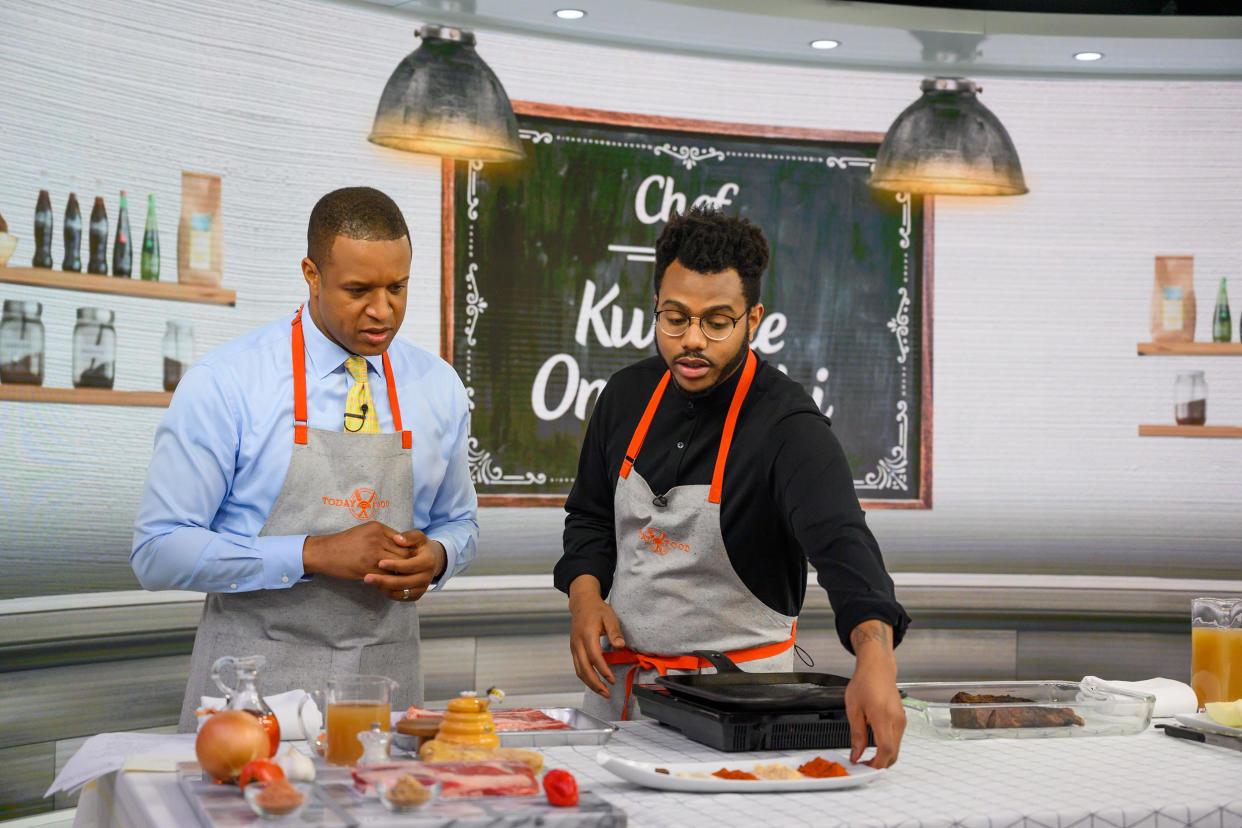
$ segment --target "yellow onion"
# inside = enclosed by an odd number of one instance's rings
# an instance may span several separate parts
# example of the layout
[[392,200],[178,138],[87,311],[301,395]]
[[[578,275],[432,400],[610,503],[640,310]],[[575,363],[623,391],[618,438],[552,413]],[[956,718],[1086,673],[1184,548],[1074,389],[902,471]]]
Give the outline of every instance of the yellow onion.
[[237,778],[246,764],[255,759],[266,758],[270,750],[270,741],[266,731],[255,716],[240,710],[227,710],[210,716],[199,731],[196,741],[196,756],[205,773],[219,780],[230,781]]

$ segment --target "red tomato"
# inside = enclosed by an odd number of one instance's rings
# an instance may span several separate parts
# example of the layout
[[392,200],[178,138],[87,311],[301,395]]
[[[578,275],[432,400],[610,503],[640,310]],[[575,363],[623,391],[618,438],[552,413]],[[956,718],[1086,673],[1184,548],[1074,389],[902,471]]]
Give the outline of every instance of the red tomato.
[[547,772],[544,777],[543,784],[550,805],[567,807],[577,805],[579,800],[578,786],[575,779],[568,771],[561,769],[555,769]]
[[258,759],[250,762],[243,767],[238,783],[243,790],[247,784],[253,781],[264,783],[286,778],[282,768],[274,762],[266,759]]

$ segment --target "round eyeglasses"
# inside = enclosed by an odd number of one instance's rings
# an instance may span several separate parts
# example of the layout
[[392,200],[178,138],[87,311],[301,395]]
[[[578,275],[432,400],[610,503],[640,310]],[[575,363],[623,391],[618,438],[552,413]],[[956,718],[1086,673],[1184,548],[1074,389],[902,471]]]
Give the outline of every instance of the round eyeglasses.
[[655,312],[657,323],[661,331],[670,337],[680,337],[688,331],[692,321],[697,319],[700,329],[705,337],[714,341],[726,340],[732,333],[736,325],[743,317],[734,318],[719,312],[698,316],[689,315],[679,310],[667,309]]

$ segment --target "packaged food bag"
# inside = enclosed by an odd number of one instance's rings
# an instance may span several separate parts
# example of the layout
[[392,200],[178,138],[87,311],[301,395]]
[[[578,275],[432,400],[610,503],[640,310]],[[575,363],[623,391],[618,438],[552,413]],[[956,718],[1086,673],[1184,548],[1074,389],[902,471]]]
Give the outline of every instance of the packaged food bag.
[[182,171],[181,213],[178,228],[178,279],[179,283],[220,286],[223,274],[223,232],[221,218],[221,177],[216,175]]
[[1155,278],[1151,304],[1150,327],[1152,340],[1158,342],[1193,342],[1195,327],[1195,303],[1193,285],[1193,256],[1187,255],[1155,256]]

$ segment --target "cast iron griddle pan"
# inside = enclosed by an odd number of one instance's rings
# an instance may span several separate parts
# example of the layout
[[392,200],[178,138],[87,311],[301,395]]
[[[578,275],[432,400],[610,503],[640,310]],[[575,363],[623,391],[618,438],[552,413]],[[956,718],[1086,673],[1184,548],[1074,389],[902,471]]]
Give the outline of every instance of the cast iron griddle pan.
[[813,710],[820,711],[843,710],[847,678],[827,673],[805,672],[752,673],[743,671],[722,652],[698,650],[693,652],[716,667],[717,673],[659,676],[656,681],[677,696],[732,710],[770,711],[775,710]]

